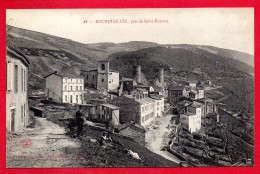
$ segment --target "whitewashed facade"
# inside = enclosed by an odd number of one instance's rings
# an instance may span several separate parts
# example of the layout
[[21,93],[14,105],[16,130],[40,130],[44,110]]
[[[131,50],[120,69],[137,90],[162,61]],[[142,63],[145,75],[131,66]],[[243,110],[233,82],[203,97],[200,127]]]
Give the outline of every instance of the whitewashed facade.
[[18,132],[23,130],[29,123],[29,119],[28,98],[28,87],[27,89],[28,81],[28,74],[29,62],[27,58],[18,50],[13,47],[7,47],[6,62],[6,126],[7,130],[14,132]]
[[193,133],[199,131],[201,128],[201,116],[196,114],[197,113],[195,113],[188,112],[184,114],[180,114],[180,120],[182,127],[189,131],[191,133]]
[[154,107],[154,113],[156,117],[160,117],[164,116],[164,97],[160,95],[150,95],[150,99],[151,97],[154,101],[155,102]]
[[63,103],[79,104],[83,104],[84,102],[84,78],[76,75],[72,76],[64,75],[60,73],[55,72],[45,77],[46,81],[45,96],[52,100],[56,102]]
[[84,78],[72,78],[64,77],[63,80],[63,90],[62,99],[63,103],[70,103],[83,104],[84,102]]

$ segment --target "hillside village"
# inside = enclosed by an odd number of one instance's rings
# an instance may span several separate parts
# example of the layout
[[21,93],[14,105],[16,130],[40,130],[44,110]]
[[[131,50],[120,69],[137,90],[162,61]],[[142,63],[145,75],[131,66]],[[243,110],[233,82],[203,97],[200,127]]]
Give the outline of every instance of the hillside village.
[[[28,100],[26,93],[26,84],[28,84],[28,66],[29,62],[21,52],[13,46],[9,46],[7,52],[7,79],[11,79],[7,83],[7,106],[17,106],[22,100],[21,108],[15,111],[11,110],[11,118],[7,117],[7,130],[14,132],[22,131],[29,123],[31,118],[38,117],[47,117],[49,120],[66,126],[65,122],[69,120],[73,120],[74,115],[73,111],[79,106],[83,107],[85,122],[85,126],[89,126],[95,129],[110,132],[114,135],[127,138],[137,142],[144,146],[149,146],[149,143],[153,143],[148,137],[151,130],[157,131],[161,134],[159,126],[161,118],[166,117],[170,118],[166,124],[168,129],[164,132],[163,142],[157,142],[161,144],[159,149],[173,155],[178,158],[179,164],[183,166],[206,166],[210,165],[229,166],[239,163],[243,165],[251,165],[252,163],[250,156],[244,156],[244,160],[240,161],[230,153],[231,146],[229,140],[230,133],[227,128],[224,117],[232,117],[239,120],[238,116],[220,108],[220,101],[207,97],[206,92],[220,88],[222,87],[214,85],[210,80],[202,81],[175,81],[168,85],[165,83],[164,70],[163,68],[156,69],[157,75],[155,85],[151,85],[145,78],[140,65],[133,66],[133,71],[132,78],[122,77],[118,71],[111,70],[109,61],[99,61],[96,69],[82,70],[80,75],[55,71],[45,77],[45,90],[43,94],[30,96]],[[16,118],[21,118],[15,115],[23,115],[21,120]],[[10,100],[12,95],[17,100]],[[65,110],[70,107],[74,108],[71,110]],[[18,75],[21,70],[21,77]],[[220,110],[225,113],[221,114]],[[237,136],[241,136],[238,132]],[[29,117],[29,112],[32,117]],[[87,96],[89,93],[91,97]]]
[[[31,133],[37,126],[52,123],[53,127],[60,126],[59,131],[53,138],[56,142],[63,138],[73,142],[76,148],[84,151],[76,152],[82,155],[81,159],[83,167],[94,166],[123,166],[127,167],[140,166],[248,166],[254,165],[253,131],[252,106],[247,110],[226,104],[225,101],[236,95],[236,91],[231,93],[226,86],[223,86],[220,80],[213,79],[202,72],[201,68],[196,68],[191,72],[173,72],[167,65],[156,64],[157,67],[148,67],[142,62],[136,61],[122,73],[115,69],[117,59],[98,60],[94,66],[86,67],[78,61],[77,72],[58,69],[45,75],[42,90],[33,90],[29,96],[28,86],[29,82],[30,62],[27,56],[31,56],[30,49],[7,43],[7,87],[6,91],[7,101],[7,116],[6,123],[8,142],[12,148],[12,141],[25,136],[28,141],[26,145],[33,146],[31,140],[35,135]],[[70,133],[67,126],[75,119],[75,115],[79,107],[83,109],[84,121],[83,136],[75,136],[76,128]],[[104,144],[98,141],[106,132],[114,138]],[[154,72],[152,80],[142,71],[150,68]],[[8,165],[12,166],[13,157],[9,156]],[[241,79],[251,77],[240,72]],[[187,78],[188,75],[200,76],[204,78]],[[20,168],[22,162],[18,161],[15,166]],[[86,161],[89,157],[93,158],[91,163]],[[53,53],[57,57],[61,59],[62,55]],[[98,153],[97,158],[93,157],[94,152]],[[40,56],[46,54],[43,49]],[[122,158],[122,160],[113,161],[117,158]],[[49,131],[47,138],[52,135]],[[105,149],[100,153],[99,149]],[[64,53],[63,58],[67,58]]]

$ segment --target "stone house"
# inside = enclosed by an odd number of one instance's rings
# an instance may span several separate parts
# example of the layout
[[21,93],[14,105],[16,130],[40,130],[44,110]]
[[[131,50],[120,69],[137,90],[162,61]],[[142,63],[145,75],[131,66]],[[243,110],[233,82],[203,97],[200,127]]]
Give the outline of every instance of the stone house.
[[28,96],[28,71],[30,62],[24,54],[18,49],[11,45],[6,47],[6,127],[8,131],[17,132],[23,130],[29,123],[29,119]]

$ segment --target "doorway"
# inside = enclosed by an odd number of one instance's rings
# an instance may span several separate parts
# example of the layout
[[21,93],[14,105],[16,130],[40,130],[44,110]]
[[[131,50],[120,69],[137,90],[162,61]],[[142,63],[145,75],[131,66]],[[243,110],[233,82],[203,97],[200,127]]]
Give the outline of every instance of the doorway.
[[15,109],[11,109],[11,131],[14,132],[15,130]]

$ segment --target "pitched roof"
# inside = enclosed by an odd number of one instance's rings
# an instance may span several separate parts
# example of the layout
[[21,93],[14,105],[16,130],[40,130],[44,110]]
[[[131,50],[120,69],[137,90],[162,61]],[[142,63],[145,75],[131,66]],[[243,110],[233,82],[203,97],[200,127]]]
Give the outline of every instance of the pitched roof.
[[163,97],[164,96],[153,94],[149,95],[150,98],[157,100],[161,100]]
[[93,71],[97,71],[99,69],[95,68],[92,68],[90,69],[85,70],[83,69],[80,71],[88,72]]
[[140,99],[134,99],[136,98],[132,95],[125,95],[125,97],[126,97],[133,100],[134,101],[138,103],[143,104],[151,103],[155,102],[154,99],[152,99],[147,97]]
[[8,45],[6,48],[6,54],[12,57],[13,57],[20,59],[27,67],[30,63],[26,56],[17,48],[12,45]]

